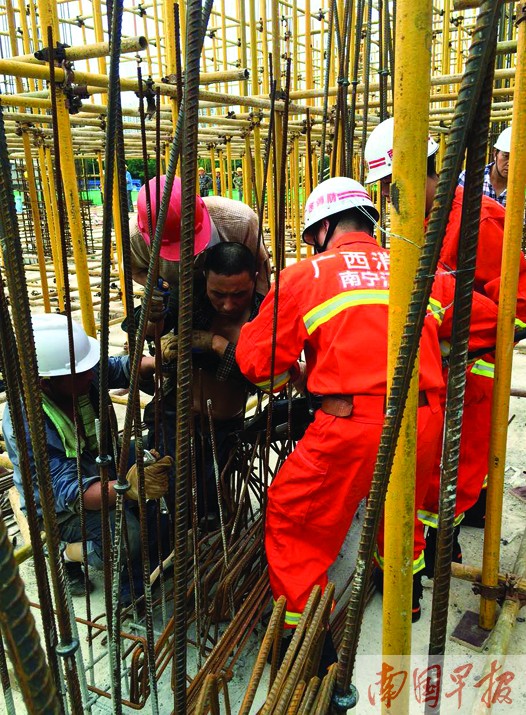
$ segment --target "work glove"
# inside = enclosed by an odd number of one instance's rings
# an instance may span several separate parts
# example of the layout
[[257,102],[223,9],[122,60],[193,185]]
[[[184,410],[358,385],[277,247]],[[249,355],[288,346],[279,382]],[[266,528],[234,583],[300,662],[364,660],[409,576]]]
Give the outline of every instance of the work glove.
[[[146,499],[159,499],[167,492],[169,475],[174,468],[174,459],[168,455],[144,467],[144,473],[145,493]],[[127,480],[130,484],[130,488],[127,493],[127,497],[138,502],[138,474],[136,465],[132,465],[127,474]]]
[[212,352],[212,347],[213,333],[208,331],[198,330],[194,330],[192,333],[192,348],[205,352]]
[[153,290],[152,295],[148,320],[151,322],[157,322],[163,319],[166,315],[167,305],[169,294],[169,284],[161,278],[159,278],[157,285]]
[[172,362],[177,359],[178,351],[178,336],[171,333],[166,335],[161,338],[161,353],[163,363],[168,363]]

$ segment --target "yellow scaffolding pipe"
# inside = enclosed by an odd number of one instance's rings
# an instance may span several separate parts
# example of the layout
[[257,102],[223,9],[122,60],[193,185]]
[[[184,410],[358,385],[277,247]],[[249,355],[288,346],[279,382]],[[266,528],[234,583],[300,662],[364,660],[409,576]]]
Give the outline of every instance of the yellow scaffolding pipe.
[[[419,247],[424,243],[425,194],[430,77],[432,1],[428,0],[415,5],[411,0],[403,0],[397,4],[396,37],[405,39],[397,42],[397,60],[394,93],[396,106],[393,160],[393,175],[391,215],[392,235],[410,236]],[[385,509],[385,532],[383,620],[383,653],[387,656],[402,656],[407,663],[411,652],[411,595],[412,591],[415,496],[416,419],[418,398],[418,361],[413,376],[390,480]],[[418,247],[408,242],[393,240],[391,250],[389,321],[388,380],[392,380],[420,252]],[[396,712],[409,712],[409,702],[407,698]]]
[[[526,20],[526,11],[522,8],[523,20],[518,26],[518,45],[516,82],[514,98],[511,145],[507,192],[507,200],[504,232],[495,365],[495,378],[492,407],[492,425],[490,441],[487,500],[483,558],[483,586],[497,586],[500,554],[500,542],[508,418],[513,349],[513,342],[517,291],[522,238],[526,183],[526,136],[524,129],[526,118]],[[480,627],[489,630],[494,627],[495,620],[496,601],[481,597],[480,612]]]
[[50,240],[55,275],[55,279],[59,308],[62,312],[64,309],[64,280],[62,258],[62,248],[58,238],[60,236],[53,169],[50,151],[46,147],[39,145],[38,150],[40,171],[46,211],[46,218]]
[[[92,298],[84,239],[73,148],[73,142],[69,117],[64,95],[62,89],[57,87],[57,125],[54,130],[59,134],[61,142],[61,166],[65,201],[76,270],[76,274],[83,325],[87,334],[94,337],[96,332]],[[50,0],[38,0],[40,20],[45,34],[48,27],[53,27],[53,39],[55,43],[61,39],[58,30],[57,5]]]

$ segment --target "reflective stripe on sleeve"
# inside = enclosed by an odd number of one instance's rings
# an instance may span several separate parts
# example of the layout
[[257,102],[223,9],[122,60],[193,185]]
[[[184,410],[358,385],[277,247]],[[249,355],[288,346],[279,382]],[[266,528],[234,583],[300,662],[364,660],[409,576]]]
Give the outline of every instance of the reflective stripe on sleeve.
[[389,294],[387,289],[379,290],[354,290],[341,293],[313,308],[303,317],[304,323],[308,334],[310,335],[321,325],[327,322],[332,318],[348,308],[355,307],[362,305],[388,305],[389,299]]
[[[278,375],[275,375],[273,385],[273,390],[277,391],[283,387],[290,379],[290,374],[288,370]],[[255,383],[257,387],[265,391],[269,391],[271,387],[271,383],[270,379],[259,383]]]
[[432,315],[437,321],[440,326],[444,320],[445,310],[440,302],[430,296],[427,309],[428,314]]

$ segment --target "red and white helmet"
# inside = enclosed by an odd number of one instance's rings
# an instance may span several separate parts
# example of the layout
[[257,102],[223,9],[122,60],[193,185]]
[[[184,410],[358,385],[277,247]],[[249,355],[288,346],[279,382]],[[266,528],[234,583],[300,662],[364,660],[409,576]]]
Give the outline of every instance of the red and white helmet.
[[[179,261],[180,257],[181,222],[181,179],[175,176],[163,231],[160,253],[160,257],[172,261]],[[210,244],[212,233],[210,216],[204,202],[200,196],[196,196],[195,207],[194,248],[194,256],[205,249]],[[144,184],[140,189],[137,199],[137,221],[138,227],[145,242],[150,246],[151,240],[148,228],[147,203],[146,198],[146,188]],[[156,193],[157,179],[153,178],[149,182],[152,223],[152,229],[155,234],[157,208]],[[166,180],[165,176],[159,177],[160,195],[162,197]]]
[[[364,156],[368,166],[368,174],[365,180],[365,184],[369,184],[380,180],[392,174],[392,167],[394,118],[388,118],[375,127],[371,133],[365,145]],[[438,144],[429,136],[427,156],[430,157],[438,151]]]
[[370,215],[372,221],[377,221],[380,216],[365,188],[359,182],[347,177],[334,177],[320,183],[312,192],[305,203],[303,241],[309,234],[309,230],[318,222],[333,215],[354,208],[361,208]]

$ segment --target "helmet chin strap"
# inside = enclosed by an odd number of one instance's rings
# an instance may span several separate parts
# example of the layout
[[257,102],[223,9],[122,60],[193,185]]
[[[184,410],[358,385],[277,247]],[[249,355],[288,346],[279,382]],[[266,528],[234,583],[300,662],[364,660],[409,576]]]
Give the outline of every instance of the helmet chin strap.
[[322,247],[316,241],[314,245],[314,250],[315,254],[317,254],[325,252],[332,237],[335,229],[338,224],[339,220],[337,216],[328,219],[329,225]]

